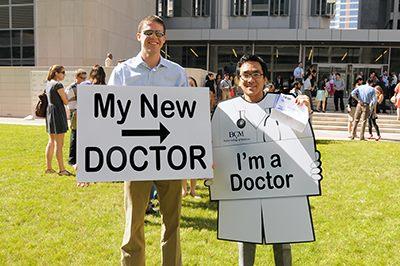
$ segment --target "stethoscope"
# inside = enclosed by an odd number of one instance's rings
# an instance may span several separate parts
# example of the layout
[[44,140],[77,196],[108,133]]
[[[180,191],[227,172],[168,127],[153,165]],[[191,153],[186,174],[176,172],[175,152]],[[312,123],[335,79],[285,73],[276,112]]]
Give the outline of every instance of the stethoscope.
[[[236,122],[237,127],[241,129],[243,129],[246,125],[245,114],[245,110],[239,110],[239,118]],[[269,111],[267,115],[264,120],[263,126],[265,127],[267,126],[267,122],[270,117],[271,111],[272,108],[268,108]],[[275,120],[277,128],[278,128],[279,135],[278,140],[281,140],[282,138],[281,130],[279,124],[279,122]],[[263,132],[263,141],[265,142],[267,141],[265,132]],[[256,126],[255,128],[257,128]]]

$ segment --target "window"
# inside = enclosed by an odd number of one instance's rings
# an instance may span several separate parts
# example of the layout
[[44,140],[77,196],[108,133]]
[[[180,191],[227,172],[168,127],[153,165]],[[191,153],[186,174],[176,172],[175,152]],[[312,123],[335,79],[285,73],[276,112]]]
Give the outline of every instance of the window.
[[247,16],[248,14],[248,0],[232,0],[232,16]]
[[33,5],[29,5],[31,6],[12,6],[12,28],[33,28],[33,23],[34,25],[33,18]]
[[0,7],[0,29],[9,28],[9,8],[8,6],[6,7]]
[[289,4],[290,0],[252,0],[251,3],[251,15],[254,16],[287,16],[289,13]]
[[174,15],[174,1],[172,0],[157,0],[156,3],[156,14],[163,17],[173,17]]
[[184,67],[197,68],[206,69],[207,59],[207,45],[187,45],[169,44],[167,47],[167,58],[179,64]]
[[252,16],[268,16],[270,8],[269,3],[270,0],[252,0]]
[[0,65],[15,66],[21,66],[34,65],[34,18],[33,20],[34,7],[33,0],[0,0]]
[[288,15],[289,7],[289,0],[270,0],[270,6],[271,6],[270,10],[270,14],[273,16],[286,16]]
[[332,16],[334,13],[335,5],[335,1],[329,0],[311,0],[311,16]]
[[192,8],[192,15],[195,16],[209,16],[210,14],[210,1],[208,0],[191,0],[193,1]]

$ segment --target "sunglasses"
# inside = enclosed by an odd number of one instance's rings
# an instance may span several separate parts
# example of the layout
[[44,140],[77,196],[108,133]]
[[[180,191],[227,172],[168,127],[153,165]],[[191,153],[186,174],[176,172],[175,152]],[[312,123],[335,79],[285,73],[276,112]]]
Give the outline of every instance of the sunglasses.
[[144,35],[148,36],[152,36],[154,33],[156,36],[156,37],[160,38],[166,35],[165,34],[165,33],[161,31],[157,30],[146,30],[142,32]]
[[64,71],[59,72],[65,75],[65,71]]

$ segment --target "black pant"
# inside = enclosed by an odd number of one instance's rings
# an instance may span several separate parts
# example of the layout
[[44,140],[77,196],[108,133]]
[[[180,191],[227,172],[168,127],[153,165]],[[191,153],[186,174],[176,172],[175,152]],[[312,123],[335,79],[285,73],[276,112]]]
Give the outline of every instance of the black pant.
[[340,100],[340,110],[343,111],[344,111],[344,106],[343,97],[344,91],[335,91],[334,96],[334,101],[335,111],[338,111],[338,103]]
[[75,165],[76,163],[76,141],[77,131],[75,130],[71,130],[70,139],[70,145],[69,154],[68,163],[71,165]]
[[369,134],[372,135],[372,127],[373,125],[377,134],[377,136],[380,136],[380,133],[379,128],[376,122],[377,118],[377,116],[373,114],[372,113],[369,117],[368,122],[369,130]]

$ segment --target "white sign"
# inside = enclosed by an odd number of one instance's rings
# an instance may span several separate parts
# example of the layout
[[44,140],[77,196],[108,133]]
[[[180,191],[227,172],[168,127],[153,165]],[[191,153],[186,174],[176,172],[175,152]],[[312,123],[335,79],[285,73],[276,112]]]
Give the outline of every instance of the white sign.
[[311,157],[307,153],[293,152],[302,149],[302,144],[298,139],[270,142],[249,144],[245,147],[241,145],[214,148],[215,168],[214,174],[219,178],[214,178],[210,191],[212,200],[247,199],[254,199],[280,197],[312,195],[320,195],[319,182],[312,178],[312,172],[314,167],[315,156]]
[[[272,115],[280,98],[279,94],[268,93],[259,103],[250,103],[239,97],[222,102],[217,107],[212,119],[212,136],[214,159],[215,164],[214,179],[209,182],[211,200],[218,200],[218,239],[265,244],[278,243],[308,242],[315,240],[308,197],[320,194],[321,166],[319,154],[315,147],[315,141],[311,126],[308,122],[304,129],[300,131],[294,129],[279,118],[274,119]],[[287,101],[294,101],[293,96],[288,96]]]
[[309,118],[308,108],[304,105],[299,105],[295,103],[295,99],[289,95],[285,95],[281,94],[278,98],[274,108],[272,110],[271,114],[271,118],[279,121],[285,124],[298,131],[303,132],[307,125]]
[[78,169],[77,178],[79,182],[118,181],[163,180],[199,178],[213,178],[212,164],[211,141],[208,88],[188,88],[112,86],[80,85],[78,89],[78,124],[77,135],[78,157]]

